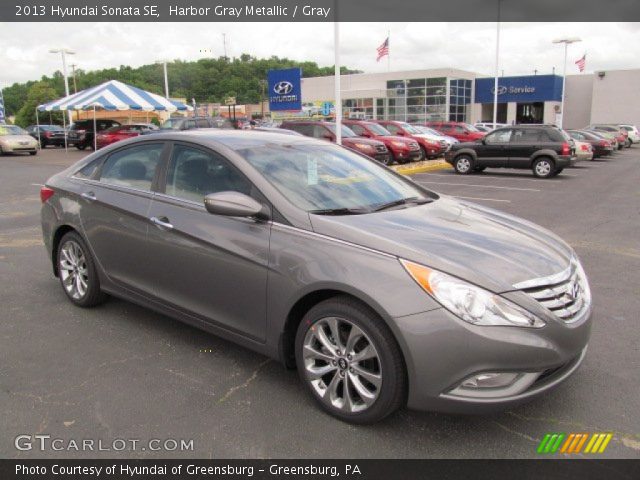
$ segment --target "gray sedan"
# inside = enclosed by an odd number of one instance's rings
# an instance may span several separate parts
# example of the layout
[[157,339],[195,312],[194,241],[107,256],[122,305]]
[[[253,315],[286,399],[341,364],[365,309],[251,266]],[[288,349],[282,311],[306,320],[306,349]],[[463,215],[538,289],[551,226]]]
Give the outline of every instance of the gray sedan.
[[520,218],[431,192],[359,153],[318,140],[267,132],[203,130],[142,136],[102,149],[48,180],[41,191],[43,236],[53,269],[70,301],[80,307],[93,307],[112,295],[138,303],[282,361],[288,367],[296,368],[311,396],[329,413],[351,423],[377,422],[405,404],[411,408],[456,412],[480,412],[511,406],[545,392],[570,376],[582,362],[590,334],[591,298],[587,278],[574,251],[557,236]]

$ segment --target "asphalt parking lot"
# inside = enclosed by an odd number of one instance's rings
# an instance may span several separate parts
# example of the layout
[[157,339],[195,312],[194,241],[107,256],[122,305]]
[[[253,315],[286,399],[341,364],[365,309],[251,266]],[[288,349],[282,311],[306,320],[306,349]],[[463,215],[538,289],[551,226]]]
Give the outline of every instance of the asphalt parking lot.
[[[0,428],[0,456],[6,458],[50,457],[131,458],[141,457],[254,458],[535,458],[537,445],[547,432],[612,432],[614,436],[603,457],[640,458],[640,327],[640,147],[636,146],[605,160],[581,163],[550,180],[535,179],[529,171],[495,170],[463,177],[447,170],[416,175],[414,179],[430,189],[519,215],[556,232],[577,250],[589,275],[594,297],[594,327],[586,361],[575,375],[555,391],[524,406],[491,416],[454,416],[403,410],[375,426],[359,427],[345,424],[322,413],[304,391],[295,372],[250,351],[124,301],[113,299],[97,309],[81,310],[68,302],[53,274],[40,237],[38,183],[85,155],[80,152],[48,149],[37,156],[0,156],[0,277],[2,281],[0,335],[0,401],[4,413]],[[102,439],[109,443],[114,439],[193,439],[194,451],[152,452],[148,451],[98,452],[15,450],[14,439],[19,434],[45,434],[64,439]]]

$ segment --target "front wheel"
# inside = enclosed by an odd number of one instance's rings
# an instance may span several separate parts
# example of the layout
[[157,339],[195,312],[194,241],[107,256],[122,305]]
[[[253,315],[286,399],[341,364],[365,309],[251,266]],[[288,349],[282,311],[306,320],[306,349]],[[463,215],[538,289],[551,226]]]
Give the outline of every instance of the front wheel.
[[88,146],[84,143],[78,144],[76,144],[76,148],[81,151],[86,149],[87,147]]
[[358,302],[347,297],[337,297],[319,303],[306,314],[299,325],[296,337],[296,362],[300,377],[311,395],[325,411],[344,421],[360,424],[376,423],[401,407],[405,401],[407,386],[405,367],[399,348],[386,324],[376,313]]
[[532,170],[535,176],[539,178],[549,178],[553,176],[556,171],[555,166],[553,160],[547,157],[542,157],[535,160],[532,167]]
[[33,156],[37,155],[38,151],[36,149],[35,151],[31,151],[28,153],[32,156]]
[[87,308],[100,304],[107,296],[101,292],[99,279],[93,258],[82,238],[75,232],[69,232],[63,236],[58,247],[57,256],[57,262],[58,274],[63,290],[71,302],[78,306]]
[[454,168],[457,174],[470,174],[473,170],[473,159],[468,155],[459,155],[454,162]]

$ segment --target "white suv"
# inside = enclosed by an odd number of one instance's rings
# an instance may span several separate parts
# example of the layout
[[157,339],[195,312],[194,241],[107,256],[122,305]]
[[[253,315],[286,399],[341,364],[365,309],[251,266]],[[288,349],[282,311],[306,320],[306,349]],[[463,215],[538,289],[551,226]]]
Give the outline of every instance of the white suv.
[[640,133],[635,125],[623,124],[621,124],[620,127],[628,132],[628,137],[632,144],[640,142]]

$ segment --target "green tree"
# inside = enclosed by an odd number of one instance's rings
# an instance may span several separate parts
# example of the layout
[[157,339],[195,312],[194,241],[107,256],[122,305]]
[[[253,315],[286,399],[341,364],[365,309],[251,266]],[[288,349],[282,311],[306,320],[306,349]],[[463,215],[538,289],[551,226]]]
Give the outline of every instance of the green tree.
[[[54,100],[59,97],[56,91],[48,82],[42,81],[33,84],[28,90],[26,95],[26,99],[19,111],[16,113],[15,123],[23,127],[36,123],[36,115],[35,111],[37,106]],[[62,123],[61,114],[56,112],[50,118],[56,123]],[[39,123],[49,123],[48,113]]]

